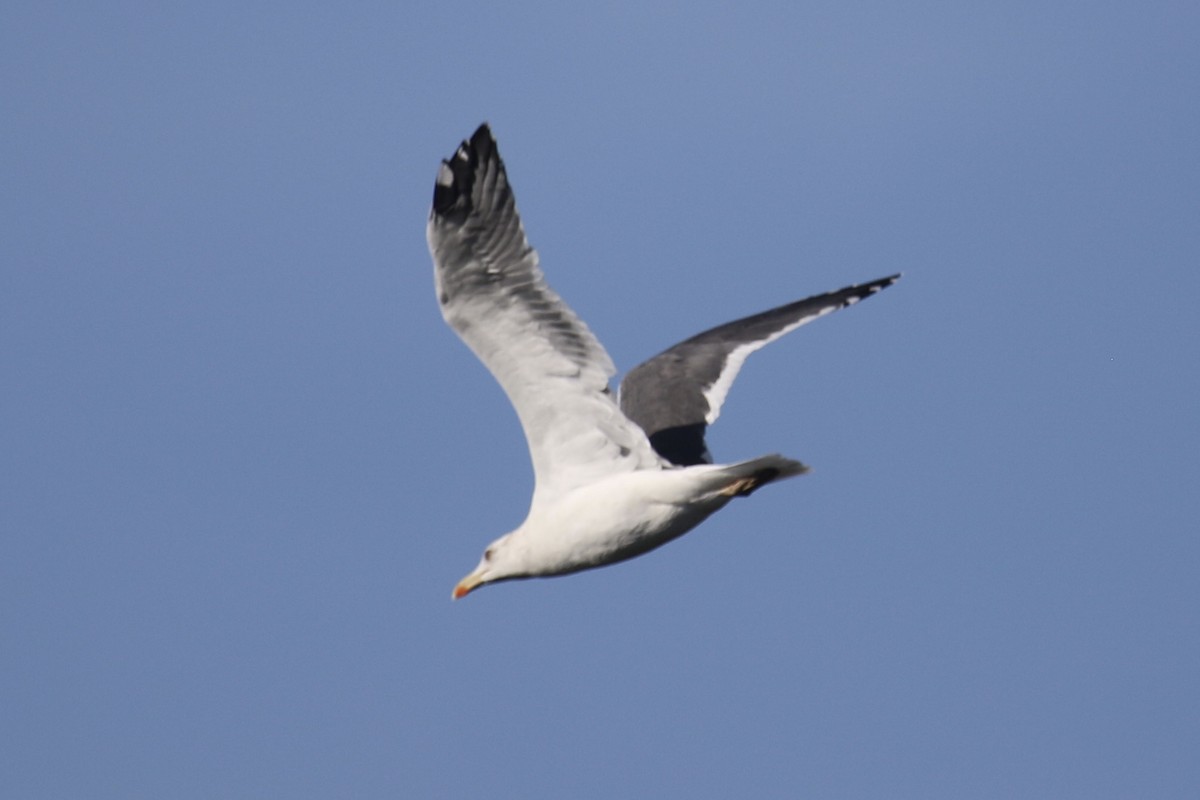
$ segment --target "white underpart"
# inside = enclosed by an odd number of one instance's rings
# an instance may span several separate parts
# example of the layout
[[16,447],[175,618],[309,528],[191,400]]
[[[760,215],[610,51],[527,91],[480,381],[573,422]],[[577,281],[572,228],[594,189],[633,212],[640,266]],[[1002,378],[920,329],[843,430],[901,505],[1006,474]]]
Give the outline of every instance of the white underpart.
[[648,551],[688,532],[733,499],[728,490],[731,485],[768,469],[778,472],[774,479],[802,474],[806,468],[797,462],[774,455],[728,465],[707,464],[667,470],[645,470],[613,474],[587,485],[581,486],[549,503],[535,503],[523,525],[490,545],[491,557],[482,561],[475,572],[489,580],[510,576],[555,575],[602,566]]
[[[716,380],[702,392],[708,406],[705,418],[706,423],[711,425],[719,416],[722,405],[736,377],[747,357],[752,353],[762,348],[803,325],[838,309],[842,304],[835,304],[823,308],[815,313],[800,319],[764,339],[743,344],[732,350],[726,358],[724,366]],[[859,298],[854,298],[851,303]]]

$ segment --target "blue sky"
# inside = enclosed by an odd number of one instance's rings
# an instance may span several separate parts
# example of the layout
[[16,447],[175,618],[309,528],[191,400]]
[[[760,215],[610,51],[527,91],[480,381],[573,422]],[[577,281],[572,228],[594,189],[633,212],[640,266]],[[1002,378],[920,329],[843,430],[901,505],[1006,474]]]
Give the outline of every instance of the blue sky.
[[[12,798],[633,797],[1195,797],[1200,785],[1200,467],[1200,276],[1200,9],[1187,2],[512,4],[446,3],[214,4],[7,3],[0,18],[0,568],[0,774]],[[682,540],[631,563],[562,579],[503,584],[452,604],[448,594],[491,539],[522,521],[533,481],[521,433],[504,395],[438,316],[423,231],[437,163],[484,119],[492,123],[546,275],[626,368],[699,329],[800,297],[903,270],[895,288],[775,343],[749,360],[709,441],[721,460],[779,451],[813,465],[813,473],[740,500]]]

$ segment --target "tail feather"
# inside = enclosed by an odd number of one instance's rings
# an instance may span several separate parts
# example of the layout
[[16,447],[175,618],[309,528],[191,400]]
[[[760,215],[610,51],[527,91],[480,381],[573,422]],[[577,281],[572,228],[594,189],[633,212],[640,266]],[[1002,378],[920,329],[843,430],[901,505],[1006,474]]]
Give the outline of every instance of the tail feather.
[[808,466],[800,462],[776,454],[773,454],[730,465],[722,469],[722,474],[731,480],[717,492],[730,497],[747,496],[768,483],[804,474],[810,470]]

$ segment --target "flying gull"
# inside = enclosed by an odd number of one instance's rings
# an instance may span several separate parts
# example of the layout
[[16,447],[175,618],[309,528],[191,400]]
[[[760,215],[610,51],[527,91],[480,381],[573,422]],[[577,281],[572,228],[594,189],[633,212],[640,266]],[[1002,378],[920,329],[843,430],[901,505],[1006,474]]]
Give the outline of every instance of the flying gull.
[[645,553],[687,533],[735,497],[747,496],[768,483],[807,472],[803,463],[774,454],[730,464],[714,464],[703,439],[707,426],[716,420],[731,384],[749,354],[806,323],[872,295],[898,280],[896,275],[801,300],[713,328],[673,346],[627,373],[615,397],[608,384],[616,369],[600,342],[544,280],[536,251],[528,244],[494,136],[485,122],[439,167],[426,234],[435,268],[435,285],[443,317],[498,380],[514,407],[524,430],[535,471],[535,487],[527,518],[519,527],[490,543],[477,567],[453,588],[456,600],[485,584],[521,578],[557,576],[616,563]]

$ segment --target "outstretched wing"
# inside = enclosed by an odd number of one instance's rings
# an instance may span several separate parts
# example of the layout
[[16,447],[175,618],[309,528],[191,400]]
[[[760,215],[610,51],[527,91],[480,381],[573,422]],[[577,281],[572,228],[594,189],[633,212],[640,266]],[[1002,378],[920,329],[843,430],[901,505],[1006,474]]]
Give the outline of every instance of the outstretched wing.
[[484,123],[439,169],[426,233],[435,268],[435,284],[443,317],[498,380],[515,408],[526,435],[536,476],[535,503],[616,472],[661,466],[643,431],[621,414],[607,385],[615,370],[608,354],[587,327],[546,283],[535,251],[527,242],[497,146],[489,127]]
[[677,344],[630,371],[620,385],[620,405],[625,415],[642,427],[660,456],[675,464],[712,463],[704,441],[705,428],[717,419],[724,400],[742,364],[751,353],[812,320],[855,303],[895,283],[900,278],[898,274],[871,282],[808,298],[713,328]]

